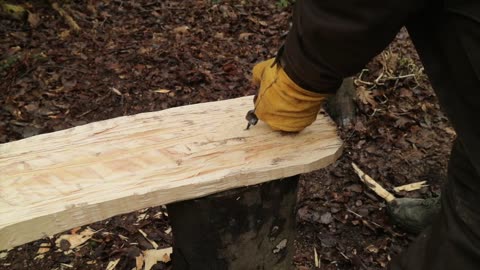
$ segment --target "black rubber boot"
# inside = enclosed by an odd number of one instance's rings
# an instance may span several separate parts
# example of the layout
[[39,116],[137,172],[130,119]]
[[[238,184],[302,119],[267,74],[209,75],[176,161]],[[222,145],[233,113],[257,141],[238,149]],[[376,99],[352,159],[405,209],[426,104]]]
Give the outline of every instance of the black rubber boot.
[[435,198],[423,199],[401,198],[395,199],[387,208],[389,214],[394,223],[405,230],[412,233],[418,234],[430,225],[433,219],[440,211],[440,203],[439,196]]

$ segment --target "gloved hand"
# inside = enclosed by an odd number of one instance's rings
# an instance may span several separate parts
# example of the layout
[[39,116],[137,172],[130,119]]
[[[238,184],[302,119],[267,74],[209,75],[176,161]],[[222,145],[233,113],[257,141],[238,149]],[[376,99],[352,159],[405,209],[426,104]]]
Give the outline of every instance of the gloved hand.
[[323,102],[329,96],[326,94],[320,94],[303,89],[290,79],[281,66],[275,63],[274,58],[258,63],[253,69],[253,83],[260,88],[255,101],[255,113],[259,119],[265,122],[274,130],[278,130],[290,132],[297,132],[302,130],[314,122]]

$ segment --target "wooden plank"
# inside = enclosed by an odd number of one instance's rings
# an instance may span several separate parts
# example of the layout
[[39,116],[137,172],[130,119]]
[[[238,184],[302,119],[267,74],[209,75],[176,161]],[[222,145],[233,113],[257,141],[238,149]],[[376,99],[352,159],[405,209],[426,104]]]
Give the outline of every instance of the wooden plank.
[[187,106],[101,121],[53,133],[40,135],[18,141],[0,145],[0,250],[22,244],[78,226],[148,207],[205,196],[217,192],[290,176],[318,169],[329,165],[340,155],[342,143],[337,136],[334,124],[327,117],[320,116],[314,124],[298,134],[286,134],[271,131],[263,122],[246,131],[244,115],[252,106],[252,96],[235,99]]

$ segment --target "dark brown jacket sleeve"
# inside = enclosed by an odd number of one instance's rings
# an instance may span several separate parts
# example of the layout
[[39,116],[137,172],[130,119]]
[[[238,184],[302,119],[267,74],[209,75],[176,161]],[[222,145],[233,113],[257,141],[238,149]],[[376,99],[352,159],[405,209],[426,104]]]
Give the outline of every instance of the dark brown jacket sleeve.
[[335,92],[344,77],[350,76],[362,69],[370,59],[383,50],[393,39],[401,27],[405,25],[411,15],[422,9],[425,4],[425,0],[297,0],[295,8],[292,28],[288,34],[281,60],[288,75],[298,84],[304,88],[315,92],[330,93]]

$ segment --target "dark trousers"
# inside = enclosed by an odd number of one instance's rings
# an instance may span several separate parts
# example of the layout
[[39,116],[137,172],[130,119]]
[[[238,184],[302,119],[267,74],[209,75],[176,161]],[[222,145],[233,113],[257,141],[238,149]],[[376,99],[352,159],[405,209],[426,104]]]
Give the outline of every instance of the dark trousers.
[[444,187],[441,199],[442,207],[441,213],[433,223],[431,227],[419,235],[417,239],[397,258],[392,263],[389,269],[396,270],[428,270],[457,270],[480,269],[480,194],[474,192],[470,186],[480,184],[480,178],[465,152],[464,146],[457,140],[453,146],[449,167],[448,183]]
[[421,14],[408,28],[410,33],[442,106],[457,132],[457,137],[452,150],[448,170],[448,179],[442,191],[441,206],[441,213],[428,230],[422,233],[399,257],[394,259],[388,269],[395,270],[471,270],[480,269],[480,8],[461,4],[459,0],[454,5],[447,1],[443,11]]

